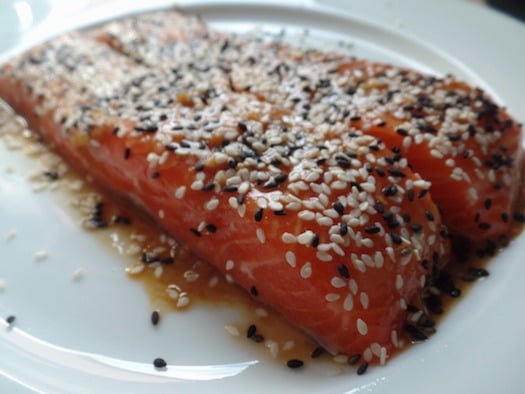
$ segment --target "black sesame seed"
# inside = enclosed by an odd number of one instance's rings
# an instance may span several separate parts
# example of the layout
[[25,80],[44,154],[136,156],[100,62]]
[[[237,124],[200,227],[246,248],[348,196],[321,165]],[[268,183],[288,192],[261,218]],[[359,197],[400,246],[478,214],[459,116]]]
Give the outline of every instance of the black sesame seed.
[[489,198],[488,198],[484,200],[484,205],[485,209],[489,210],[491,208],[492,204],[492,200]]
[[313,247],[317,247],[319,245],[320,241],[319,235],[314,233],[313,237],[312,235],[311,246]]
[[155,125],[146,125],[144,126],[135,126],[134,129],[135,131],[142,132],[156,132],[158,131],[158,127]]
[[124,159],[127,160],[128,160],[131,154],[131,149],[128,147],[126,147],[124,151]]
[[45,176],[50,180],[53,181],[58,179],[59,178],[59,174],[55,171],[44,171],[43,174]]
[[427,220],[432,221],[436,220],[435,219],[433,213],[430,211],[426,210],[425,213],[425,217],[426,215]]
[[414,189],[411,189],[411,188],[407,190],[407,198],[409,202],[410,202],[414,201],[415,195]]
[[387,169],[388,173],[394,177],[396,177],[401,178],[406,176],[406,174],[402,171],[396,168],[391,168]]
[[278,183],[274,180],[276,179],[272,178],[271,179],[267,181],[264,185],[264,188],[269,189],[274,188],[278,186]]
[[361,359],[361,355],[359,354],[352,354],[354,355],[349,355],[347,361],[348,365],[356,365],[359,361]]
[[412,231],[416,232],[414,233],[418,233],[422,230],[423,226],[419,224],[412,224],[411,227]]
[[376,234],[380,232],[381,231],[380,227],[376,226],[373,226],[365,228],[365,232],[369,234]]
[[376,168],[375,169],[376,173],[381,177],[385,176],[386,174],[384,170],[382,168],[378,167]]
[[286,211],[282,209],[280,210],[273,211],[274,215],[279,216],[284,216],[286,215]]
[[229,186],[225,186],[223,190],[226,192],[237,192],[238,188],[238,186],[232,185],[227,185]]
[[367,371],[368,367],[368,362],[361,363],[357,370],[357,375],[362,375]]
[[10,325],[14,323],[16,319],[17,318],[13,315],[9,315],[11,316],[6,317],[5,321]]
[[525,223],[525,215],[521,213],[514,213],[513,218],[516,221],[520,223]]
[[429,338],[428,337],[428,336],[422,331],[417,327],[411,324],[409,324],[405,326],[405,330],[409,333],[410,336],[413,341],[423,341]]
[[289,359],[286,364],[288,368],[293,369],[295,369],[303,367],[304,363],[302,360],[296,359]]
[[167,365],[166,361],[164,359],[160,358],[156,358],[155,360],[154,358],[153,364],[155,368],[160,369],[165,368]]
[[242,132],[246,132],[248,129],[246,124],[242,122],[240,122],[238,123],[238,127]]
[[422,189],[418,194],[418,198],[421,199],[425,197],[428,192],[428,189]]
[[262,220],[263,216],[263,208],[258,208],[254,215],[254,218],[256,222],[260,222]]
[[478,226],[479,229],[485,231],[489,230],[491,228],[491,224],[490,223],[482,222],[483,223],[479,223]]
[[250,289],[250,294],[255,297],[257,297],[259,294],[257,288],[254,286],[253,285]]
[[275,182],[278,184],[282,183],[287,180],[288,175],[284,173],[280,173],[274,177]]
[[344,264],[342,263],[338,265],[338,271],[339,273],[342,277],[347,279],[350,278],[350,273],[347,266]]
[[319,346],[318,345],[311,353],[311,358],[317,358],[324,354],[325,353],[325,349],[323,347]]
[[385,211],[384,205],[380,202],[378,200],[375,205],[375,209],[376,209],[378,213],[383,214]]
[[402,243],[402,239],[398,234],[394,233],[389,233],[389,235],[393,243],[394,242],[396,244],[400,244]]
[[340,225],[340,235],[346,235],[348,232],[348,224],[345,222],[341,222]]
[[154,310],[151,315],[151,323],[155,326],[159,323],[160,319],[160,315],[158,310]]
[[120,215],[116,215],[112,217],[112,223],[117,224],[125,224],[127,225],[131,223],[131,220],[128,218]]
[[246,332],[246,336],[247,338],[251,338],[256,334],[257,330],[256,326],[253,324],[251,324],[248,328]]
[[211,182],[207,183],[207,184],[203,186],[202,190],[205,191],[210,191],[214,190],[215,187],[215,183],[214,182]]
[[195,236],[200,237],[202,236],[201,232],[197,229],[193,228],[190,228],[190,230]]
[[501,214],[501,218],[504,223],[508,223],[509,219],[509,216],[507,212],[502,212]]
[[258,343],[264,342],[264,336],[263,336],[260,334],[256,334],[254,335],[250,338],[250,339],[255,342]]
[[460,296],[461,294],[461,290],[459,288],[456,288],[452,289],[449,293],[450,296],[454,298],[456,298]]
[[198,172],[202,171],[204,169],[205,165],[202,163],[200,163],[198,164],[194,167],[194,169],[197,173]]
[[335,210],[341,217],[344,213],[344,207],[342,203],[338,201],[333,204],[334,211]]
[[158,179],[160,176],[160,172],[156,171],[151,174],[151,178],[156,179]]
[[397,189],[396,185],[392,184],[383,189],[383,194],[388,197],[389,196],[393,196],[397,194]]
[[217,231],[217,227],[213,224],[207,224],[206,227],[206,231],[207,229],[208,233],[216,233]]
[[408,136],[408,134],[409,134],[407,130],[402,128],[397,128],[396,130],[396,134],[397,133],[402,136]]

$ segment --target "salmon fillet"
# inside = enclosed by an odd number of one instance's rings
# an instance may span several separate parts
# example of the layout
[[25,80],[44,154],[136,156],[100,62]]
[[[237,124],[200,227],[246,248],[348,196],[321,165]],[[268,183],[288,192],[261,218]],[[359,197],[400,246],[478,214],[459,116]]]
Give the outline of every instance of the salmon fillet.
[[431,183],[430,191],[450,232],[477,241],[484,240],[499,241],[508,237],[521,178],[520,169],[522,158],[522,127],[483,92],[449,76],[440,78],[393,66],[357,60],[340,54],[293,47],[274,39],[221,33],[205,28],[194,18],[190,28],[184,29],[177,12],[161,12],[106,24],[93,33],[96,38],[147,67],[173,67],[182,62],[199,62],[210,58],[226,72],[232,89],[239,92],[248,90],[261,100],[284,108],[301,122],[337,124],[344,123],[350,132],[361,131],[379,138],[389,147],[407,158],[413,170]]
[[420,298],[428,277],[445,263],[449,248],[447,233],[441,223],[441,216],[428,191],[430,184],[412,171],[405,157],[387,148],[380,139],[340,123],[328,123],[322,120],[297,121],[293,109],[260,99],[260,94],[232,89],[230,77],[209,58],[208,63],[180,62],[177,66],[153,68],[96,41],[85,33],[72,33],[54,39],[5,64],[0,71],[0,95],[77,169],[88,174],[101,186],[153,216],[159,225],[180,241],[187,243],[197,256],[209,262],[260,301],[271,306],[333,353],[361,354],[367,362],[384,362],[397,349],[407,313],[407,305]]

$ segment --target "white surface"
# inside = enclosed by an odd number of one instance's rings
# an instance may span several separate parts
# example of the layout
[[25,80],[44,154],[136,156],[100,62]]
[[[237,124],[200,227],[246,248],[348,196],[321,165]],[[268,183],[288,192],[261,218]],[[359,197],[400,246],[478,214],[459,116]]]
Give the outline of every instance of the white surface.
[[[7,151],[0,143],[0,278],[6,281],[6,288],[0,292],[0,316],[17,315],[16,325],[11,330],[0,322],[0,392],[43,392],[64,393],[111,392],[201,393],[216,392],[243,393],[420,393],[519,393],[523,391],[521,358],[525,351],[525,321],[521,299],[525,264],[521,262],[525,249],[525,237],[521,237],[489,264],[490,278],[475,285],[440,325],[437,335],[395,358],[385,368],[373,368],[359,378],[351,370],[341,376],[329,377],[322,368],[309,368],[298,373],[259,357],[262,352],[244,342],[228,338],[222,327],[236,316],[235,311],[212,311],[199,308],[183,318],[169,314],[155,330],[150,325],[148,300],[140,285],[126,279],[122,263],[94,237],[86,236],[71,217],[58,193],[34,194],[24,175],[32,164],[19,153]],[[525,41],[525,26],[473,4],[448,1],[391,0],[357,1],[318,0],[290,2],[288,7],[275,2],[263,2],[179,1],[221,28],[242,30],[261,24],[271,29],[290,28],[299,32],[307,26],[313,43],[335,45],[340,39],[354,43],[353,54],[405,65],[440,74],[451,72],[491,92],[523,122],[525,115],[525,91],[522,87],[525,58],[515,45]],[[73,6],[64,1],[3,1],[0,6],[0,47],[5,55],[44,38],[55,30],[113,15],[131,7],[152,7],[152,1],[106,2],[88,11],[79,11],[88,1]],[[26,26],[17,12],[17,3],[28,3],[33,22]],[[160,355],[171,364],[166,372],[156,373],[150,361]],[[85,267],[86,277],[77,283],[70,279],[77,267]],[[41,249],[50,251],[46,261],[36,262],[32,254]],[[13,228],[17,231],[16,237],[8,242],[2,238]],[[4,172],[7,166],[15,169],[14,173]]]

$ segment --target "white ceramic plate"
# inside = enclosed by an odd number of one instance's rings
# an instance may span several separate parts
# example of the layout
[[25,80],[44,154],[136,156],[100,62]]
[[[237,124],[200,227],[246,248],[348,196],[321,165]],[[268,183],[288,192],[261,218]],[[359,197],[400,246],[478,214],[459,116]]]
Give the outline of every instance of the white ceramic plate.
[[[489,264],[490,278],[478,283],[447,316],[432,339],[403,353],[381,368],[373,368],[361,377],[350,371],[340,376],[329,376],[320,368],[313,367],[296,373],[268,360],[254,346],[228,338],[222,327],[237,317],[236,310],[209,310],[197,308],[182,318],[172,314],[164,317],[163,323],[154,330],[150,324],[148,299],[141,286],[125,278],[122,262],[95,237],[87,236],[79,227],[59,193],[34,193],[25,175],[33,164],[18,152],[9,151],[0,143],[0,279],[6,283],[0,294],[0,316],[17,315],[16,325],[10,329],[0,320],[0,392],[101,393],[105,392],[236,393],[402,393],[467,393],[522,392],[522,356],[525,352],[522,282],[525,275],[525,237],[521,236]],[[179,1],[180,5],[198,13],[220,28],[244,30],[259,26],[275,30],[286,28],[293,33],[308,28],[312,44],[337,46],[340,40],[353,43],[352,54],[388,61],[439,74],[451,72],[485,89],[522,121],[525,117],[525,91],[522,87],[525,58],[517,46],[525,41],[525,26],[478,6],[459,1],[378,0],[370,1],[317,0],[288,2],[210,1]],[[143,9],[169,3],[165,1],[96,1],[70,2],[55,0],[28,1],[14,0],[0,4],[0,56],[4,59],[57,31],[103,19],[134,9]],[[157,356],[164,356],[170,363],[168,371],[156,372],[150,362]],[[85,277],[76,283],[70,277],[78,267],[85,268]],[[48,259],[36,262],[33,253],[43,249],[49,252]],[[9,241],[3,237],[15,229],[17,235]]]

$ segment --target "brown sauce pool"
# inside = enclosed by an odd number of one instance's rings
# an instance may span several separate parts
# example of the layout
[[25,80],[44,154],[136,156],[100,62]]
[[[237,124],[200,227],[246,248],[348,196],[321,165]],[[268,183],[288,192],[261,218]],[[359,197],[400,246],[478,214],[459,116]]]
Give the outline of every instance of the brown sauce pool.
[[[36,160],[50,154],[51,159],[41,161],[32,180],[38,188],[62,188],[71,194],[74,210],[71,215],[82,217],[79,224],[114,252],[115,258],[127,261],[126,274],[132,280],[141,282],[150,299],[152,325],[162,324],[162,316],[168,313],[183,313],[190,308],[201,305],[216,306],[231,306],[242,312],[242,318],[224,327],[225,335],[231,335],[261,348],[261,357],[275,360],[292,368],[299,367],[313,359],[330,360],[341,367],[357,360],[340,355],[334,356],[328,355],[303,333],[289,324],[274,311],[259,303],[210,265],[193,256],[186,246],[179,244],[161,231],[153,222],[136,214],[130,207],[114,201],[80,176],[67,169],[63,162],[40,142],[36,134],[26,129],[24,122],[17,117],[0,100],[0,137],[8,148],[19,150]],[[408,325],[423,320],[423,329],[419,325],[416,331],[408,330],[402,340],[405,344],[414,343],[422,340],[435,331],[434,323],[445,316],[458,300],[464,297],[473,283],[487,276],[486,262],[498,252],[500,245],[490,244],[473,246],[465,253],[465,243],[458,240],[458,250],[442,274],[429,289],[426,305],[415,306],[409,316]],[[522,231],[523,217],[519,214],[515,219],[510,240]],[[516,211],[525,211],[525,190],[523,190]]]

